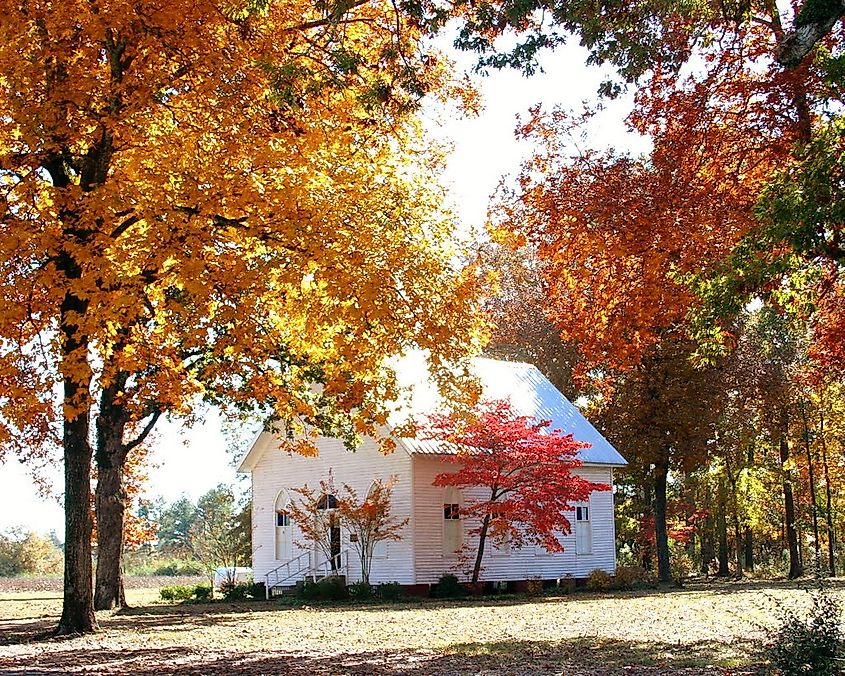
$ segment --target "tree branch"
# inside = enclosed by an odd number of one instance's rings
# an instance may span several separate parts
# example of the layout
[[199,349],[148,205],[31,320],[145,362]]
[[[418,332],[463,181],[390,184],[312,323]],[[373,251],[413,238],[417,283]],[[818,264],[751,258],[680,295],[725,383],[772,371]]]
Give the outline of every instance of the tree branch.
[[825,38],[845,13],[845,0],[807,0],[795,18],[793,30],[786,34],[779,44],[777,51],[778,62],[787,69],[793,69],[797,67],[815,46],[819,42]]

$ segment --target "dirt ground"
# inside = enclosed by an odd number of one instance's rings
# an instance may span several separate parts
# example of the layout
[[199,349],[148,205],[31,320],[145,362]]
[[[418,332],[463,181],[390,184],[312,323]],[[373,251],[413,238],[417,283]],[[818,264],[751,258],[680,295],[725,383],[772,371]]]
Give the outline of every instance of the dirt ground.
[[[282,607],[276,602],[169,604],[157,602],[157,589],[129,588],[127,593],[132,609],[97,614],[101,630],[95,635],[57,639],[50,636],[60,611],[60,592],[45,590],[0,591],[0,674],[130,674],[163,676],[173,674],[389,674],[415,676],[447,674],[561,674],[580,676],[599,674],[753,674],[768,672],[758,653],[778,615],[778,607],[807,608],[811,597],[799,584],[744,582],[689,586],[683,590],[578,594],[555,597],[437,602],[429,600],[388,605],[363,605]],[[845,599],[845,590],[834,584],[833,593]]]

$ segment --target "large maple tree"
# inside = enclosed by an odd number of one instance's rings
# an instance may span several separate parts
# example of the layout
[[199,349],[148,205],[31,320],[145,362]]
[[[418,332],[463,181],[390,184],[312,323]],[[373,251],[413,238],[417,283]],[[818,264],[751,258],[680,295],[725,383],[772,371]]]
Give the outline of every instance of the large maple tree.
[[564,551],[559,538],[572,532],[570,517],[576,503],[588,500],[592,492],[609,490],[611,486],[590,481],[574,472],[582,464],[577,451],[590,446],[561,431],[549,429],[552,421],[519,414],[507,400],[482,401],[468,415],[450,414],[433,414],[420,428],[420,437],[436,440],[452,446],[456,452],[444,455],[444,460],[454,465],[454,470],[438,474],[433,485],[466,489],[460,516],[475,523],[469,534],[478,538],[471,576],[472,583],[478,582],[488,536],[499,542],[508,541],[512,547],[521,547],[526,542],[533,542],[551,552]]
[[92,605],[89,494],[95,414],[98,476],[108,502],[121,503],[120,470],[128,453],[163,413],[186,413],[195,396],[206,395],[244,407],[262,403],[299,432],[329,409],[355,412],[350,427],[362,433],[384,419],[378,403],[393,387],[382,358],[414,342],[430,349],[435,367],[461,355],[477,333],[477,314],[466,311],[480,284],[474,271],[454,269],[455,250],[427,154],[409,116],[418,98],[444,84],[443,65],[419,49],[419,30],[399,16],[391,3],[221,2],[116,2],[5,2],[0,30],[0,179],[2,198],[0,225],[0,342],[1,446],[36,454],[58,439],[64,455],[66,523],[65,591],[60,633],[88,631],[96,626]]

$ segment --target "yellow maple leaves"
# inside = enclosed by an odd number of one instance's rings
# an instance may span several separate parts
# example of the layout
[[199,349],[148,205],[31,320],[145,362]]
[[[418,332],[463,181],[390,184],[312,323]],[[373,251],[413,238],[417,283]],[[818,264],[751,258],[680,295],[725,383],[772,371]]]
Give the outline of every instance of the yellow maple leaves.
[[[60,306],[69,291],[85,303],[85,311],[71,318],[93,361],[64,364],[62,377],[103,382],[122,371],[138,375],[125,401],[142,415],[150,401],[179,411],[185,400],[210,389],[237,401],[272,402],[280,415],[298,408],[298,393],[314,378],[360,385],[372,395],[382,379],[382,358],[416,343],[448,358],[460,358],[482,327],[472,306],[483,282],[470,270],[456,269],[450,221],[439,208],[444,196],[432,179],[425,145],[411,116],[415,88],[445,86],[443,62],[422,57],[417,29],[407,24],[397,31],[392,5],[376,1],[348,7],[332,18],[305,1],[219,4],[178,1],[170,3],[132,2],[6,3],[0,8],[10,19],[0,30],[0,100],[7,113],[0,122],[4,217],[0,229],[0,254],[8,264],[0,278],[0,291],[15,302],[0,315],[0,337],[27,346],[58,328]],[[55,372],[62,345],[54,341],[37,368]],[[62,250],[78,272],[71,277],[54,264]],[[368,396],[357,391],[346,399],[350,407]],[[12,419],[24,410],[8,405],[2,411]],[[299,364],[320,364],[319,375]]]

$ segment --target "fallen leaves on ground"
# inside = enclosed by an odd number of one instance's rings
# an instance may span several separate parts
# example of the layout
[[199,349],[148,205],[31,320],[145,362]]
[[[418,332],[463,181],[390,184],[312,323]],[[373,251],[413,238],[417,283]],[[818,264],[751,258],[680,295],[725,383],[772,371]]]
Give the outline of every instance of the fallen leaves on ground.
[[394,674],[408,676],[435,674],[560,674],[583,676],[602,674],[758,674],[758,651],[765,639],[765,628],[776,620],[776,605],[808,605],[808,595],[795,584],[748,582],[692,586],[682,590],[573,595],[525,599],[437,602],[429,600],[390,605],[284,608],[274,602],[191,604],[156,604],[156,590],[129,589],[130,610],[98,614],[101,631],[94,635],[57,639],[48,636],[60,613],[60,594],[36,591],[0,594],[0,674],[130,674],[163,676],[173,674]]

